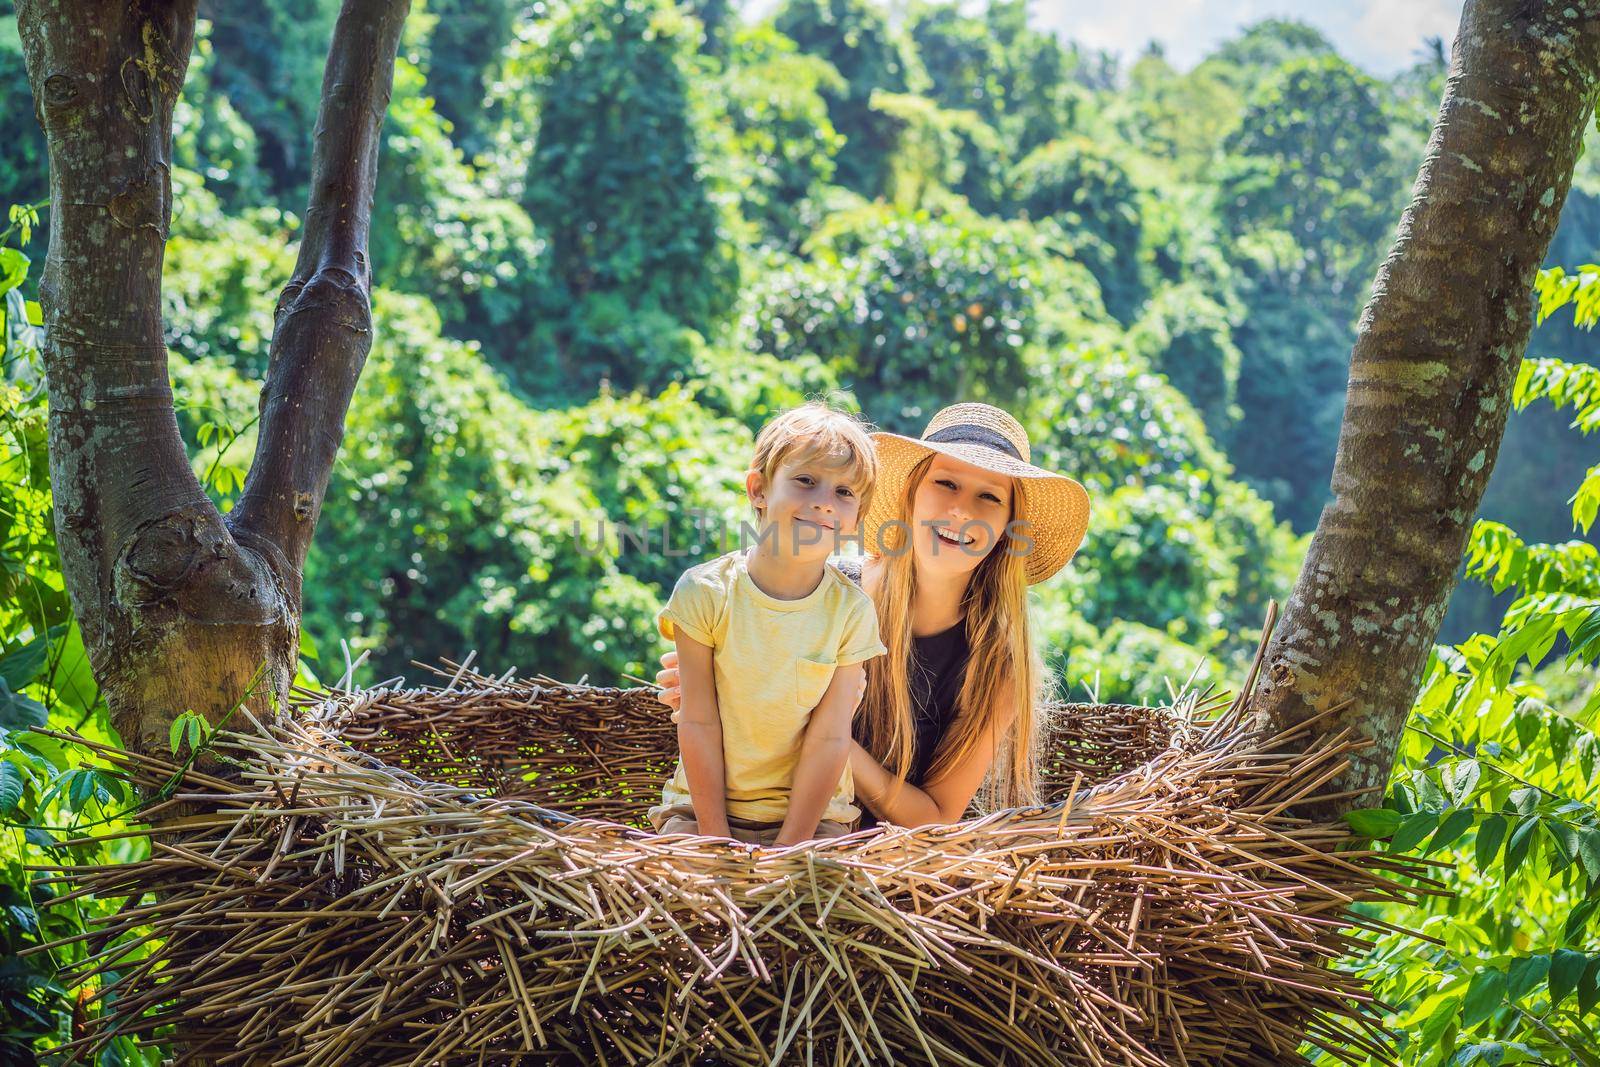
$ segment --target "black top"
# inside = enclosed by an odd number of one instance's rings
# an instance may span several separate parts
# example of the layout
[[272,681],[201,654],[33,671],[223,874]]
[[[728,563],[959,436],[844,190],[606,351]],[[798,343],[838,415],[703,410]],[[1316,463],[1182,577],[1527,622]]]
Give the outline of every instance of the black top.
[[[912,637],[912,662],[908,673],[915,731],[911,767],[906,780],[921,788],[939,743],[955,718],[957,700],[964,678],[970,651],[964,618],[940,633]],[[834,561],[839,570],[857,584],[861,584],[861,559],[852,558]],[[876,821],[864,808],[861,823],[863,827],[874,825]]]

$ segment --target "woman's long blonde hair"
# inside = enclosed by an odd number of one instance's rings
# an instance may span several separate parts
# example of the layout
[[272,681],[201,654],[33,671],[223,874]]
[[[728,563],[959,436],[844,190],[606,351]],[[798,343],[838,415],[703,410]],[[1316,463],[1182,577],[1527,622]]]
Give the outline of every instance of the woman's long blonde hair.
[[[1037,803],[1037,780],[1044,706],[1044,670],[1035,648],[1028,618],[1024,554],[1009,552],[1010,534],[1000,530],[996,544],[970,575],[962,603],[970,653],[953,721],[934,753],[925,775],[932,781],[982,743],[988,716],[1009,677],[1015,715],[1010,728],[1000,738],[978,800],[988,810]],[[876,605],[880,634],[889,654],[867,661],[867,685],[860,712],[864,747],[896,777],[896,791],[911,770],[914,730],[909,681],[912,658],[911,608],[916,592],[915,552],[906,539],[912,527],[914,496],[934,457],[930,453],[910,472],[899,508],[900,524],[886,524]],[[1023,481],[1012,478],[1011,520],[1026,520],[1026,500]]]

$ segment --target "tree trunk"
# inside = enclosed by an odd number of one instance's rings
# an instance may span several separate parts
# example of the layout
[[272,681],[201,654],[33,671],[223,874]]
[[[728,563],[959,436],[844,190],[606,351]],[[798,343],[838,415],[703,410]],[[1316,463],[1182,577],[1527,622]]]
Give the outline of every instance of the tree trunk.
[[[1377,275],[1353,350],[1347,401],[1332,481],[1334,499],[1323,511],[1301,574],[1267,650],[1262,683],[1248,703],[1253,725],[1269,731],[1298,723],[1349,699],[1326,725],[1373,740],[1336,788],[1367,791],[1385,784],[1504,432],[1513,387],[1533,322],[1532,283],[1553,236],[1593,104],[1600,64],[1600,11],[1594,1],[1466,0],[1441,111],[1391,252]],[[1371,803],[1370,798],[1348,797],[1338,808]]]
[[63,572],[93,665],[125,746],[140,752],[165,752],[169,722],[189,708],[217,721],[242,701],[262,715],[281,703],[293,674],[298,640],[300,573],[356,379],[371,341],[366,240],[381,125],[408,0],[346,0],[333,36],[318,123],[312,191],[296,273],[280,300],[258,450],[241,507],[225,520],[206,496],[188,462],[174,414],[161,321],[161,274],[171,212],[171,120],[191,52],[197,0],[20,0],[18,22],[38,119],[46,135],[50,161],[50,242],[39,291],[45,322],[44,360],[50,396],[50,463]]

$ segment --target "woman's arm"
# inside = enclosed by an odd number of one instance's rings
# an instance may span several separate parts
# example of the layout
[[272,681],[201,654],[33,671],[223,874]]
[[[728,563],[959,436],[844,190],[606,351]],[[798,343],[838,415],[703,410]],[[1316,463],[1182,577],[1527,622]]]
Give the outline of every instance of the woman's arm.
[[711,648],[680,632],[675,637],[681,676],[682,708],[677,731],[681,756],[700,835],[731,837],[726,810],[726,784],[719,709],[716,697]]
[[[674,650],[669,650],[659,657],[662,668],[655,676],[656,683],[660,690],[656,695],[658,700],[674,711],[677,711],[681,703],[680,672],[678,667],[679,661],[678,653]],[[858,706],[864,695],[866,684],[866,675],[864,669],[858,682],[855,699]]]
[[857,694],[865,674],[864,661],[837,668],[820,702],[812,712],[805,731],[791,789],[789,809],[774,844],[780,847],[796,844],[814,837],[818,823],[837,787],[847,764],[851,742],[851,725],[859,698]]
[[[850,762],[857,795],[881,820],[907,827],[954,823],[961,819],[992,765],[999,737],[1010,727],[1013,717],[1010,696],[998,696],[990,721],[979,742],[956,763],[920,788],[908,782],[901,783],[891,797],[896,778],[857,742],[851,742]],[[1002,685],[999,692],[1008,693],[1010,687]]]

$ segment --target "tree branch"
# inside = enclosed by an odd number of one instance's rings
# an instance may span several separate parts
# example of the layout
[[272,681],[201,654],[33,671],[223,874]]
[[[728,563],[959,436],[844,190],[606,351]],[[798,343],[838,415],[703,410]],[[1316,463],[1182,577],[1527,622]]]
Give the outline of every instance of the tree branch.
[[97,670],[113,677],[129,646],[122,639],[144,618],[178,609],[266,624],[274,620],[281,606],[262,596],[240,605],[208,594],[217,588],[253,586],[261,577],[257,560],[230,555],[219,516],[190,468],[174,415],[161,322],[161,277],[171,212],[170,154],[172,114],[192,49],[196,2],[102,0],[89,4],[28,0],[17,11],[38,118],[46,134],[51,164],[50,244],[39,290],[45,321],[44,357],[50,392],[50,458],[57,530],[65,578]]
[[1600,16],[1594,4],[1562,0],[1467,0],[1438,121],[1390,254],[1379,271],[1353,349],[1347,401],[1332,483],[1335,499],[1323,512],[1297,584],[1267,651],[1264,683],[1249,702],[1253,725],[1273,731],[1304,720],[1348,697],[1354,700],[1326,729],[1348,728],[1377,742],[1332,789],[1368,789],[1384,785],[1453,586],[1457,567],[1502,440],[1513,385],[1533,322],[1532,283],[1554,233],[1593,104],[1600,65]]
[[161,317],[161,277],[171,209],[172,114],[193,45],[197,0],[22,0],[17,18],[36,108],[49,147],[51,170],[50,244],[39,290],[45,321],[44,358],[50,393],[50,462],[63,572],[93,665],[124,743],[135,752],[165,751],[170,719],[190,708],[218,722],[243,700],[264,713],[285,697],[295,666],[300,572],[355,383],[370,345],[369,275],[366,246],[379,142],[407,0],[346,0],[332,42],[317,133],[311,200],[298,267],[280,302],[257,458],[240,508],[226,524],[191,470],[173,411]]
[[295,272],[279,298],[267,375],[261,398],[261,420],[256,453],[240,499],[229,517],[229,526],[242,541],[269,551],[297,598],[302,570],[342,436],[349,404],[372,343],[368,238],[384,117],[392,87],[395,56],[410,0],[345,0],[335,27],[326,66],[314,148],[309,203]]
[[39,288],[45,328],[43,355],[50,392],[50,455],[58,538],[65,578],[91,649],[111,622],[112,572],[123,549],[149,522],[171,512],[211,507],[188,463],[173,413],[160,311],[161,276],[171,211],[170,156],[172,110],[187,69],[193,39],[196,2],[25,0],[18,4],[18,24],[39,122],[45,131],[50,155],[50,242]]
[[39,290],[45,328],[43,351],[50,396],[49,447],[55,523],[64,577],[97,679],[102,683],[116,729],[130,749],[163,751],[168,721],[187,707],[219,716],[241,698],[246,681],[266,663],[274,697],[286,691],[293,669],[295,607],[263,557],[236,544],[190,467],[174,414],[161,321],[161,278],[171,213],[172,112],[187,69],[195,28],[196,0],[27,0],[18,6],[18,24],[36,107],[50,157],[50,242]]

